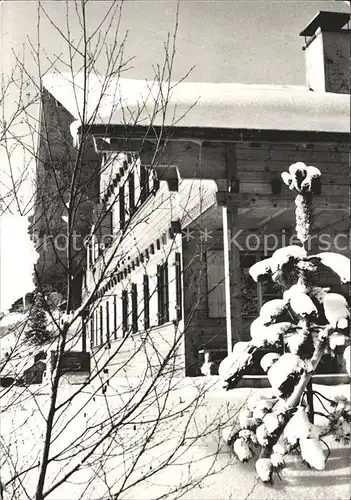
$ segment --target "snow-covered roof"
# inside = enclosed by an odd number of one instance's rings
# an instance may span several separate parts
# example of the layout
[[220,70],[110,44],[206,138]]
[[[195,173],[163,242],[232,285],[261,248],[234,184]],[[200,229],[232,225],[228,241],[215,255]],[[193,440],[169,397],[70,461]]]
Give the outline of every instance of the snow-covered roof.
[[[88,79],[87,94],[87,116],[96,124],[135,124],[148,126],[151,122],[155,126],[161,125],[186,127],[269,130],[285,130],[348,133],[350,129],[350,99],[349,95],[310,91],[307,87],[280,85],[260,85],[229,83],[212,83],[190,82],[171,83],[166,115],[163,117],[162,109],[155,113],[156,104],[160,109],[162,101],[168,90],[168,85],[138,80],[113,77],[107,86],[104,76],[92,75]],[[83,107],[83,75],[79,72],[74,78],[69,74],[47,74],[43,80],[44,87],[76,118],[80,120]]]

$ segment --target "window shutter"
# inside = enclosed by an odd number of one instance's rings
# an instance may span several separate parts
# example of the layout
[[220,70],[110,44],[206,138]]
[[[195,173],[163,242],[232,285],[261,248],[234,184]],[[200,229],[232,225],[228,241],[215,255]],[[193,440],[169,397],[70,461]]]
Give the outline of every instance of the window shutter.
[[94,327],[94,313],[90,319],[90,344],[92,348],[94,345],[94,334],[95,336]]
[[113,315],[114,333],[114,339],[117,339],[118,321],[117,314],[117,297],[118,296],[114,295],[113,302]]
[[163,323],[168,322],[169,320],[169,288],[168,267],[168,262],[166,261],[162,266],[162,272],[163,276],[162,280],[163,292],[163,308],[162,317]]
[[175,254],[175,270],[176,292],[176,319],[181,321],[182,317],[182,280],[181,259],[181,255],[178,251]]
[[168,270],[168,262],[157,266],[157,286],[158,308],[158,324],[161,325],[164,323],[169,321],[169,293]]
[[152,189],[153,193],[156,193],[160,186],[160,181],[157,175],[157,173],[153,168],[152,173],[152,180],[153,184],[152,185]]
[[140,198],[142,204],[147,198],[149,194],[149,171],[145,166],[141,165],[140,170]]
[[129,212],[130,216],[132,216],[135,210],[135,187],[134,176],[134,172],[131,172],[129,175],[128,183],[129,195]]
[[158,325],[162,325],[162,312],[163,306],[162,302],[163,294],[163,283],[162,278],[161,265],[157,265],[157,293],[158,305],[157,309],[158,313],[157,312],[158,318]]
[[124,203],[125,217],[125,221],[126,223],[129,219],[131,214],[130,215],[129,198],[129,182],[128,177],[124,182],[124,186],[123,184],[124,190]]
[[144,308],[144,312],[143,310],[144,316],[144,328],[145,330],[149,329],[150,325],[150,307],[149,286],[149,277],[148,275],[144,275],[143,280],[143,290]]
[[226,316],[225,303],[225,294],[224,271],[224,252],[221,250],[212,250],[207,252],[207,269],[208,303],[208,309],[209,317],[213,318]]
[[133,283],[131,288],[131,292],[132,320],[132,333],[136,333],[138,329],[138,303],[137,288],[137,284]]
[[120,187],[119,192],[119,217],[120,217],[119,221],[120,229],[123,230],[125,226],[125,220],[126,222],[125,213],[125,200],[124,185]]
[[96,347],[99,343],[99,331],[100,327],[99,318],[99,313],[98,309],[97,309],[94,314],[95,318],[94,322],[95,324],[95,341],[94,343]]
[[176,300],[176,265],[175,261],[169,266],[168,270],[169,286],[169,320],[172,321],[177,319]]
[[92,244],[90,241],[87,246],[87,259],[88,269],[90,269],[92,265],[93,261],[93,255]]
[[134,180],[135,206],[140,206],[141,200],[141,166],[140,161],[139,159],[135,161],[133,172],[134,174]]
[[103,343],[103,309],[102,304],[99,309],[100,315],[99,319],[100,321],[100,340],[99,344],[102,345]]
[[107,299],[106,304],[106,342],[109,343],[110,339],[110,315],[109,306],[109,302]]

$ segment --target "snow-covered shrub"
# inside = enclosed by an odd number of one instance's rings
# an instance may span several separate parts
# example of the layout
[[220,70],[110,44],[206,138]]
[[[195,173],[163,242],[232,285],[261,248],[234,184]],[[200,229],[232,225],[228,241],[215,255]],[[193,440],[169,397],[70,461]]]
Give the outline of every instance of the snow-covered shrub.
[[[298,191],[295,201],[296,233],[302,245],[293,245],[279,249],[269,258],[252,266],[249,272],[253,280],[271,279],[285,288],[282,298],[269,301],[262,306],[259,317],[252,322],[250,329],[251,341],[244,343],[222,362],[218,370],[227,390],[235,388],[241,377],[252,363],[258,350],[265,348],[267,353],[261,358],[261,367],[266,372],[273,391],[272,396],[251,401],[240,412],[237,427],[233,427],[226,440],[227,444],[233,445],[234,452],[241,461],[246,462],[258,452],[259,456],[256,462],[256,471],[263,482],[271,482],[274,471],[278,473],[285,466],[284,455],[298,449],[304,462],[316,470],[323,470],[327,462],[321,437],[331,433],[336,440],[350,441],[350,425],[351,417],[350,402],[342,398],[329,399],[313,390],[311,379],[323,356],[332,356],[337,352],[344,355],[346,369],[350,377],[350,314],[349,297],[342,293],[342,283],[350,283],[350,261],[347,257],[331,252],[308,255],[307,246],[313,223],[313,194],[320,191],[321,174],[318,168],[299,162],[290,166],[289,171],[282,174],[282,179],[289,189]],[[313,424],[313,401],[315,397],[324,398],[329,406],[324,405],[328,423],[323,430]],[[328,267],[340,280],[340,287],[337,291],[323,286],[315,286],[322,267]]]
[[25,333],[26,339],[31,343],[35,345],[42,345],[46,343],[51,337],[50,333],[48,329],[48,323],[47,316],[46,312],[47,308],[46,302],[43,291],[37,282],[36,276],[34,280],[36,285],[35,290],[33,296],[33,304],[29,312],[29,317],[28,326]]

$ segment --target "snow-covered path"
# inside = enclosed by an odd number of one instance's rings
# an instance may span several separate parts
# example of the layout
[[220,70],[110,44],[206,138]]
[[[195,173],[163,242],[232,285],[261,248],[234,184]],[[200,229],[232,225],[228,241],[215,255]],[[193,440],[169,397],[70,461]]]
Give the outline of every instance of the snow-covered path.
[[[86,500],[110,498],[112,494],[120,492],[118,498],[132,500],[158,499],[172,492],[169,498],[199,499],[282,499],[348,499],[350,495],[349,451],[347,446],[335,442],[324,472],[309,470],[298,455],[288,458],[281,482],[277,480],[272,488],[257,481],[253,462],[242,464],[233,456],[229,448],[221,443],[220,430],[252,392],[252,389],[236,389],[225,393],[214,378],[185,379],[174,383],[169,391],[165,385],[147,398],[141,411],[135,410],[131,418],[126,416],[132,407],[130,384],[126,379],[114,379],[104,395],[100,391],[93,397],[94,387],[88,387],[62,412],[54,432],[55,440],[50,454],[62,453],[60,460],[50,464],[48,471],[48,485],[61,475],[63,468],[67,471],[82,459],[82,450],[96,441],[105,431],[104,420],[109,424],[126,415],[125,423],[78,472],[48,496],[49,500]],[[15,391],[27,391],[29,389],[17,388],[2,398],[1,431],[3,442],[7,443],[13,460],[20,467],[36,464],[41,456],[40,444],[44,434],[44,417],[47,413],[49,399],[44,388],[40,388],[36,397],[23,398],[23,392],[17,403],[6,409],[6,398],[13,398]],[[33,498],[37,476],[37,469],[22,477],[30,498]],[[330,395],[343,394],[348,396],[349,386],[334,387],[318,386],[318,390]],[[78,386],[63,385],[60,392],[60,402],[70,396]],[[26,498],[8,488],[4,499]],[[2,479],[6,483],[11,472],[5,465],[2,471]],[[138,460],[137,456],[147,441],[147,447]],[[129,474],[128,482],[122,483],[126,470]],[[158,471],[158,464],[169,462]],[[270,389],[261,389],[264,393]],[[160,407],[164,401],[164,410]]]

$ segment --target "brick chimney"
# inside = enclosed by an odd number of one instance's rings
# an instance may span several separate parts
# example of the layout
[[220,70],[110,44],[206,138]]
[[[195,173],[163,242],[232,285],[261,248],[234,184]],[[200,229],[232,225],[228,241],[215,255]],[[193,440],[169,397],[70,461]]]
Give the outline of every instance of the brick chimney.
[[305,37],[305,44],[303,48],[305,55],[306,74],[307,84],[310,89],[314,91],[350,94],[350,30],[348,25],[350,20],[350,14],[324,11],[320,11],[299,35]]

